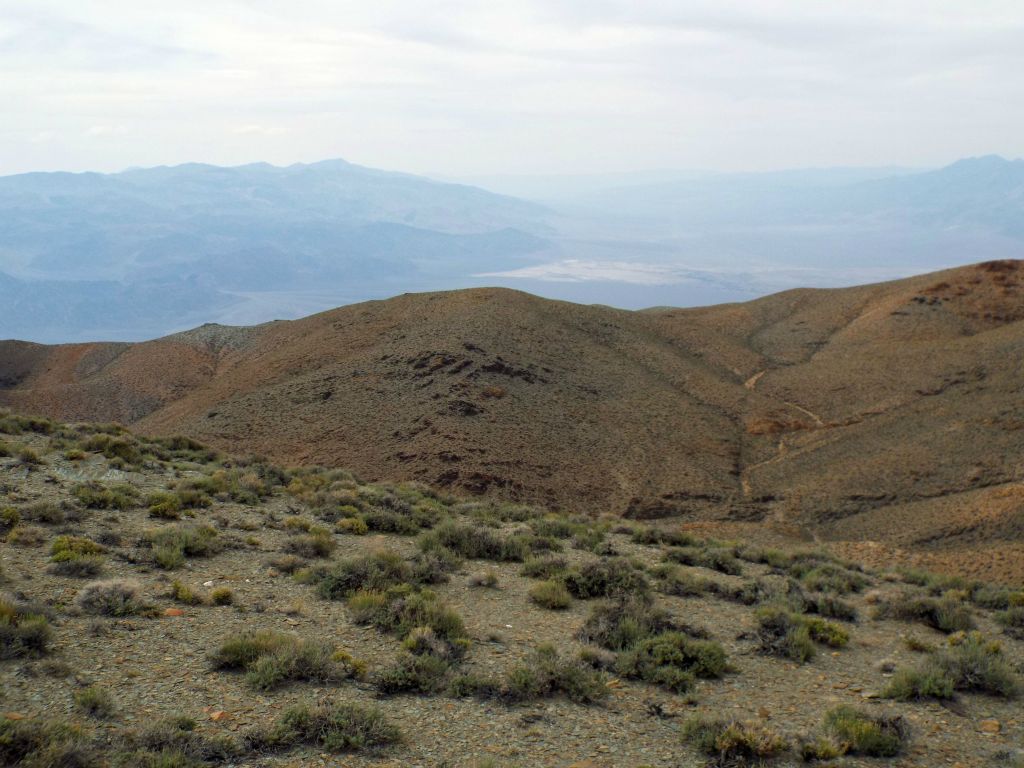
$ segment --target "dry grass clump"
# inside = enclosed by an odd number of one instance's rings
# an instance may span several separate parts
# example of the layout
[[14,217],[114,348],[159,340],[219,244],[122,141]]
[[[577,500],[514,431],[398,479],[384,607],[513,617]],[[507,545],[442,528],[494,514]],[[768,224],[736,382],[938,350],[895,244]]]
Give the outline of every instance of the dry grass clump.
[[649,592],[649,584],[642,570],[625,558],[608,558],[591,562],[567,571],[561,578],[568,592],[574,597],[581,599],[645,594]]
[[870,757],[895,757],[903,751],[909,739],[910,730],[909,725],[904,718],[897,716],[876,716],[868,714],[849,706],[839,706],[825,714],[824,723],[825,729],[839,746],[840,754],[860,755]]
[[682,739],[709,758],[708,766],[735,767],[759,765],[764,761],[781,755],[788,751],[790,746],[786,738],[760,723],[731,720],[696,718],[684,723]]
[[755,615],[758,625],[755,633],[762,653],[786,658],[803,663],[813,658],[815,651],[815,641],[833,647],[842,647],[849,641],[849,635],[842,627],[819,618],[804,617],[781,606],[767,606],[758,610]]
[[137,615],[151,615],[155,609],[142,597],[140,585],[133,581],[117,579],[102,581],[97,581],[86,584],[76,596],[75,603],[79,609],[88,614],[118,617]]
[[75,536],[63,535],[56,538],[51,545],[51,571],[59,575],[81,577],[89,577],[98,575],[103,570],[104,560],[102,554],[106,551],[104,547],[88,538]]
[[107,690],[95,685],[91,685],[75,691],[73,695],[75,706],[86,715],[99,719],[107,719],[113,716],[116,709],[112,696]]
[[311,526],[305,530],[308,532],[289,537],[283,548],[285,552],[290,553],[306,558],[327,558],[336,550],[337,544],[329,530],[318,526]]
[[677,693],[685,692],[691,688],[695,678],[720,678],[728,669],[725,650],[716,642],[691,638],[680,632],[663,632],[639,641],[619,655],[615,663],[615,670],[621,675],[642,680]]
[[729,575],[742,575],[743,571],[742,564],[731,549],[706,545],[702,546],[689,546],[673,547],[667,550],[665,554],[666,561],[678,563],[683,565],[703,567]]
[[144,768],[200,768],[204,766],[221,764],[239,756],[242,750],[234,738],[227,735],[208,736],[196,731],[196,721],[186,716],[172,716],[164,719],[146,728],[140,733],[127,734],[122,750],[115,755],[114,765]]
[[379,591],[411,581],[413,577],[412,566],[397,553],[382,550],[368,554],[339,561],[330,567],[313,569],[309,574],[308,581],[315,586],[321,597],[337,600],[345,599],[362,590],[369,591]]
[[136,504],[138,499],[138,493],[134,487],[126,484],[120,484],[108,487],[98,482],[90,482],[75,486],[72,490],[72,495],[84,508],[91,509],[122,510],[133,508]]
[[329,643],[270,630],[260,630],[226,640],[219,649],[210,656],[215,669],[244,670],[246,682],[257,690],[269,690],[290,681],[337,682],[362,675],[366,666]]
[[0,659],[6,659],[41,656],[46,653],[52,633],[46,617],[32,607],[7,597],[0,596]]
[[563,583],[553,580],[541,582],[531,587],[528,594],[531,601],[540,606],[552,610],[566,610],[572,602],[572,597]]
[[215,529],[207,525],[171,525],[147,533],[146,537],[152,548],[154,560],[160,567],[170,570],[180,567],[188,556],[212,556],[222,551],[226,546]]
[[398,727],[390,723],[382,711],[374,707],[367,707],[357,704],[325,703],[314,708],[304,704],[294,706],[285,711],[279,720],[271,728],[253,730],[245,735],[245,742],[254,750],[260,752],[282,751],[301,745],[312,745],[327,751],[336,753],[378,749],[402,742],[402,734]]

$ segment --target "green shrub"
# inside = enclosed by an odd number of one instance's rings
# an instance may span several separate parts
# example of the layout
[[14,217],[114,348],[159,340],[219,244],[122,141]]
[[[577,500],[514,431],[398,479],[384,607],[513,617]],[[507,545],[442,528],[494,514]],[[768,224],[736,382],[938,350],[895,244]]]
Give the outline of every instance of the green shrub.
[[716,586],[714,582],[688,572],[673,564],[662,564],[654,568],[652,572],[655,580],[655,589],[663,594],[682,597],[699,597],[715,590]]
[[92,685],[75,691],[73,698],[77,708],[89,716],[101,719],[107,719],[115,713],[115,706],[109,691],[96,685]]
[[755,765],[784,753],[789,749],[789,743],[785,738],[760,723],[697,718],[687,721],[683,728],[683,740],[689,743],[702,753],[715,761],[711,764],[717,766],[736,766]]
[[842,746],[844,753],[872,757],[894,757],[902,752],[909,737],[909,726],[902,717],[872,716],[849,706],[839,706],[826,713],[824,721],[825,728]]
[[974,626],[974,621],[969,609],[962,601],[951,595],[939,598],[914,596],[909,594],[902,594],[879,604],[876,613],[876,619],[895,619],[903,621],[916,621],[946,633],[971,630]]
[[502,694],[511,701],[524,701],[555,696],[561,694],[576,703],[586,704],[601,700],[609,693],[605,677],[601,672],[590,667],[579,660],[567,660],[562,658],[554,646],[547,644],[538,647],[528,663],[513,668],[509,673]]
[[179,519],[181,515],[182,501],[178,494],[165,491],[161,491],[150,494],[146,498],[144,503],[147,507],[148,515],[153,518],[162,519]]
[[230,588],[224,587],[220,587],[212,590],[209,598],[212,605],[217,606],[224,606],[233,605],[235,598],[234,593]]
[[972,632],[962,636],[953,636],[951,645],[925,658],[918,668],[911,670],[898,670],[884,694],[897,700],[950,699],[956,691],[985,693],[1005,698],[1014,698],[1019,691],[1020,685],[1011,667],[1004,658],[1001,647],[997,642],[988,641],[979,633]]
[[120,765],[144,768],[193,768],[226,762],[240,753],[239,745],[228,735],[207,736],[197,731],[195,721],[185,716],[177,716],[163,719],[144,729],[140,734],[127,734],[126,745],[134,751],[118,756]]
[[210,657],[215,668],[244,671],[247,684],[258,690],[269,690],[291,681],[335,682],[359,676],[365,669],[364,665],[343,652],[337,652],[331,644],[320,640],[306,639],[270,630],[247,632],[228,640]]
[[202,604],[206,601],[203,595],[187,585],[178,580],[173,580],[170,586],[170,597],[177,602],[188,605],[198,605]]
[[6,659],[41,656],[46,653],[52,633],[46,617],[34,611],[31,607],[0,596],[0,659]]
[[538,583],[529,590],[529,598],[539,606],[552,610],[563,610],[569,607],[572,601],[572,597],[564,585],[558,581],[551,580]]
[[468,643],[466,631],[460,616],[437,598],[434,593],[426,589],[415,591],[407,586],[400,586],[381,592],[365,592],[354,595],[348,604],[353,621],[360,624],[370,624],[384,631],[393,633],[404,639],[414,630],[428,627],[439,640],[447,644],[451,655],[461,654]]
[[1024,607],[1015,606],[999,612],[995,616],[996,620],[1005,628],[1005,632],[1010,635],[1024,640]]
[[379,551],[367,555],[341,560],[328,569],[314,570],[312,577],[312,582],[321,596],[328,599],[339,600],[347,598],[360,591],[381,591],[412,580],[412,567],[396,553],[385,551]]
[[396,662],[380,671],[374,677],[374,683],[382,693],[389,694],[405,692],[426,694],[435,693],[446,688],[446,680],[450,667],[449,662],[440,656],[432,654],[415,654],[406,652],[399,657]]
[[632,596],[597,605],[591,611],[580,632],[579,639],[584,642],[596,644],[608,649],[617,651],[627,649],[641,640],[666,631],[677,629],[668,614],[662,609],[655,607],[650,600],[640,596]]
[[151,544],[155,561],[164,569],[171,570],[181,566],[187,556],[211,556],[222,551],[225,545],[214,528],[207,525],[170,525],[147,533],[147,539]]
[[556,556],[547,556],[545,557],[531,557],[526,560],[520,570],[520,575],[530,578],[550,579],[560,575],[566,571],[568,567],[567,562],[564,557]]
[[75,486],[72,490],[72,494],[82,506],[92,509],[125,510],[135,506],[138,498],[138,492],[131,485],[123,484],[107,487],[96,481]]
[[623,558],[611,558],[591,562],[565,573],[562,578],[566,588],[572,596],[581,599],[638,594],[646,594],[650,588],[645,575],[629,561]]
[[0,719],[0,765],[17,766],[24,768],[99,768],[104,762],[80,727],[44,718],[15,721]]
[[870,582],[863,574],[848,570],[835,564],[824,564],[815,567],[798,577],[808,589],[815,591],[826,592],[843,595],[862,591]]
[[631,533],[631,539],[634,543],[646,545],[666,545],[676,547],[687,547],[698,546],[700,542],[692,536],[679,530],[669,530],[653,527],[638,527]]
[[37,451],[29,446],[20,448],[17,452],[18,463],[25,467],[35,467],[45,464],[45,462]]
[[758,623],[756,634],[761,652],[767,654],[791,659],[803,663],[814,657],[815,649],[808,625],[799,615],[792,613],[784,608],[770,606],[759,609],[755,615]]
[[337,753],[384,747],[401,742],[402,738],[400,730],[389,722],[379,709],[355,704],[325,703],[314,709],[306,705],[297,705],[286,710],[276,724],[269,729],[252,731],[246,735],[245,740],[250,747],[259,751],[283,750],[306,744]]
[[725,650],[718,644],[711,641],[693,639],[679,632],[666,632],[639,641],[627,650],[620,653],[616,662],[616,671],[623,676],[635,678],[664,687],[676,693],[688,691],[695,677],[708,678],[719,678],[727,669]]
[[819,618],[806,618],[804,621],[811,639],[819,643],[835,648],[845,647],[849,640],[849,634],[845,629],[838,625]]
[[705,546],[684,546],[670,548],[665,554],[666,560],[684,565],[703,567],[730,575],[742,575],[743,570],[742,565],[730,549]]
[[442,548],[450,550],[467,559],[482,559],[502,562],[506,561],[523,562],[530,553],[534,540],[526,537],[503,537],[490,529],[448,520],[421,536],[419,543],[421,550],[426,551]]
[[323,558],[328,557],[336,550],[337,544],[330,532],[323,528],[313,527],[309,533],[293,536],[285,542],[284,551],[308,558]]

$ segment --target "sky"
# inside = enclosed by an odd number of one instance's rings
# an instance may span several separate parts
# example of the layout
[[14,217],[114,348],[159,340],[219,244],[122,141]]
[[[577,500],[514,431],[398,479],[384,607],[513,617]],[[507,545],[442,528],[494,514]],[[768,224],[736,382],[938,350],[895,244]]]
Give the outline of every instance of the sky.
[[116,0],[0,0],[0,164],[0,175],[37,170],[101,170],[196,161],[227,164],[261,161],[283,164],[341,157],[364,165],[436,175],[607,173],[644,169],[766,170],[786,167],[882,165],[934,167],[965,156],[995,153],[1010,157],[1024,156],[1024,4],[1017,0],[867,0],[838,2],[825,0],[506,0],[500,4],[452,0],[291,0],[176,0],[172,3]]

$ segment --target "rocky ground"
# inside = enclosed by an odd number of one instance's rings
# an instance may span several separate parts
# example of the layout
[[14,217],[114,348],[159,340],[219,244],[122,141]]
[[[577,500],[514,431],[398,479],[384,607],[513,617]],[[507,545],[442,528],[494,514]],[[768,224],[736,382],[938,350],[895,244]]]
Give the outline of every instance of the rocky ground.
[[[411,487],[366,487],[336,472],[327,486],[282,474],[273,482],[257,476],[266,470],[187,449],[160,448],[123,435],[97,439],[95,429],[17,426],[8,420],[0,465],[0,508],[4,516],[1,590],[12,604],[33,605],[48,616],[53,635],[45,649],[9,650],[0,662],[0,710],[8,728],[58,720],[80,724],[98,766],[104,764],[278,766],[654,766],[743,765],[743,756],[716,762],[682,739],[685,722],[701,717],[758,723],[796,745],[801,738],[822,734],[822,715],[840,704],[850,704],[873,716],[901,716],[910,734],[898,757],[876,758],[846,753],[832,765],[976,766],[1021,765],[1024,730],[1020,699],[961,690],[951,698],[899,701],[883,698],[896,670],[914,667],[964,635],[937,630],[922,623],[873,618],[879,607],[908,590],[958,600],[978,631],[1001,644],[1001,656],[1018,679],[1024,662],[1024,642],[979,597],[981,586],[932,581],[926,586],[907,585],[926,578],[873,571],[851,593],[835,596],[857,611],[856,622],[833,621],[847,630],[850,641],[834,649],[821,644],[805,663],[764,653],[758,639],[758,610],[782,593],[746,604],[734,596],[745,586],[785,583],[784,569],[760,561],[751,547],[702,543],[686,551],[739,553],[721,568],[678,564],[674,576],[702,584],[691,596],[673,596],[660,566],[671,543],[643,544],[645,526],[606,521],[572,522],[572,533],[543,545],[559,547],[569,573],[600,561],[632,562],[652,588],[652,599],[678,626],[701,629],[725,651],[730,668],[718,678],[698,679],[682,693],[621,674],[615,666],[596,672],[609,695],[591,704],[575,703],[561,693],[526,698],[457,696],[448,691],[383,694],[377,675],[405,654],[395,634],[355,623],[349,603],[319,597],[309,570],[386,549],[413,561],[436,518],[409,535],[380,532],[375,509],[403,510],[394,498],[505,537],[527,530],[541,532],[542,511],[516,512],[517,522],[498,507],[457,502]],[[449,672],[501,680],[517,665],[530,665],[537,646],[550,642],[568,659],[587,649],[578,634],[594,608],[617,597],[573,598],[565,610],[544,609],[529,597],[539,579],[521,576],[522,562],[465,558],[430,589],[462,618],[469,641],[464,661]],[[399,744],[336,754],[315,743],[278,750],[243,750],[222,760],[123,757],[120,741],[173,714],[194,718],[199,735],[241,737],[273,722],[291,705],[303,702],[353,702],[376,707],[403,733]],[[209,657],[227,640],[261,628],[327,642],[367,664],[361,678],[332,682],[296,680],[268,690],[254,690],[241,673],[215,668]],[[160,567],[151,538],[154,529],[208,523],[223,549],[208,556],[188,555],[178,567]],[[146,607],[132,616],[92,615],[79,597],[89,583],[112,579],[133,580]],[[54,542],[63,535],[87,538],[103,547],[83,576],[55,573]],[[212,477],[229,478],[220,490],[208,486],[210,506],[155,514],[157,496]],[[109,694],[110,711],[91,717],[80,700],[85,688]],[[206,602],[191,605],[170,595],[174,580],[195,590]],[[311,536],[327,541],[325,557],[311,557],[297,540]],[[772,759],[776,765],[802,764],[795,745]],[[231,605],[211,605],[209,597],[221,587],[231,590]],[[28,754],[18,757],[28,765],[68,765]],[[358,518],[372,524],[363,535],[342,521]],[[296,574],[282,558],[297,551],[302,561]],[[810,599],[830,592],[803,582]],[[128,496],[102,501],[105,488]],[[488,573],[495,586],[475,585]],[[671,536],[680,526],[662,525]]]

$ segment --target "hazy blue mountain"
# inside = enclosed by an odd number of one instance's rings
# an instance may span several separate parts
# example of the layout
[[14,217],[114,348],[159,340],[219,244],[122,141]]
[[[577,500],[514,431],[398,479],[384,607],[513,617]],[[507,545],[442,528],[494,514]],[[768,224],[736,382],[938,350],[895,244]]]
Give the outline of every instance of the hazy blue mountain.
[[131,170],[115,174],[34,173],[0,178],[0,336],[49,341],[146,338],[207,322],[249,323],[298,316],[343,304],[407,292],[501,284],[550,297],[627,307],[706,304],[740,300],[800,285],[839,286],[893,278],[985,259],[1019,257],[1024,250],[1024,162],[984,156],[926,172],[895,168],[800,169],[767,173],[664,171],[584,176],[505,176],[478,180],[502,192],[519,191],[545,202],[532,202],[472,186],[365,168],[339,160],[281,168],[261,163],[229,168],[198,164]]

